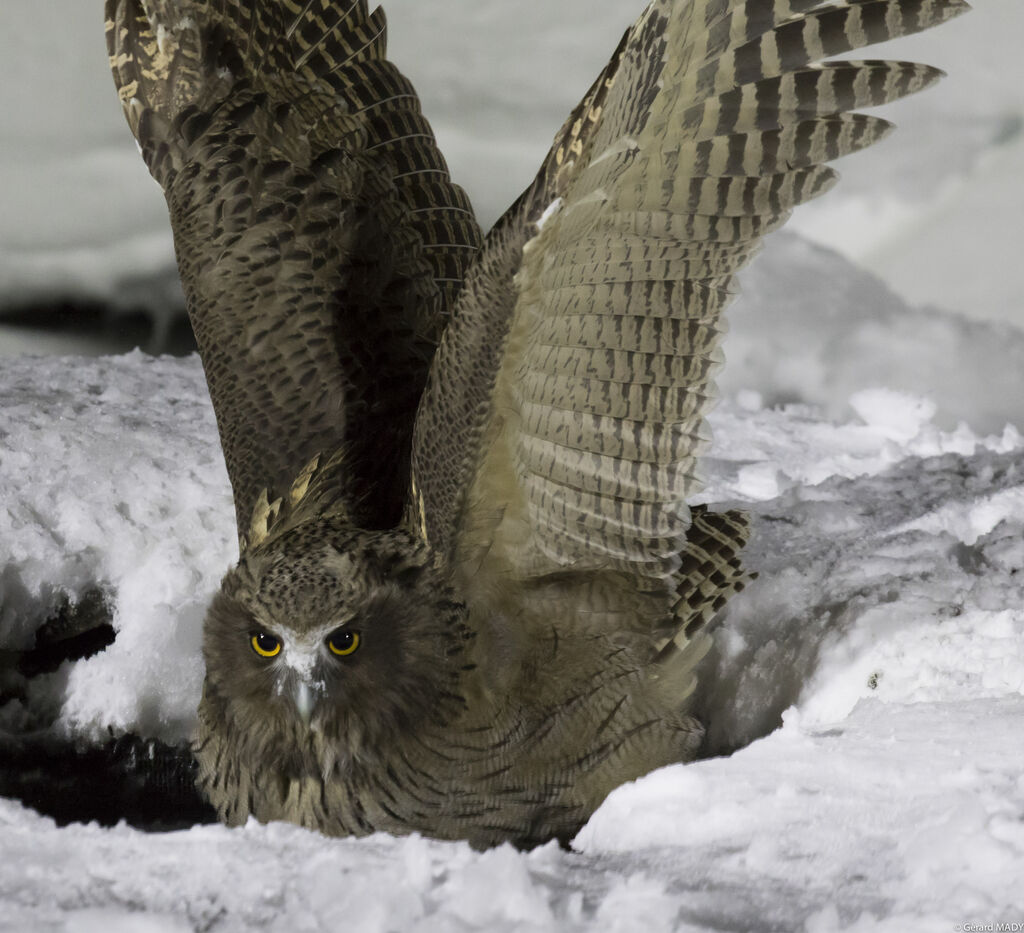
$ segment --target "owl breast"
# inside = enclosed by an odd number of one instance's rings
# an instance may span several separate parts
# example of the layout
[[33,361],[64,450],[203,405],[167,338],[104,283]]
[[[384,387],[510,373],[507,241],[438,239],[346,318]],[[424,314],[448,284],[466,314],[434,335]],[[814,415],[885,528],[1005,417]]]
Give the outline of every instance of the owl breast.
[[534,625],[535,636],[497,647],[486,631],[507,631],[505,624],[476,624],[480,636],[458,653],[458,680],[453,691],[434,698],[421,694],[415,704],[416,684],[391,683],[388,689],[414,703],[416,712],[381,733],[372,692],[360,697],[362,705],[344,710],[323,706],[308,724],[275,722],[262,745],[251,740],[260,730],[248,721],[236,721],[230,700],[217,694],[215,684],[208,677],[196,747],[201,766],[200,784],[225,821],[236,826],[252,815],[261,821],[286,820],[333,835],[419,832],[442,838],[467,839],[480,847],[510,841],[527,847],[554,837],[569,840],[610,790],[655,766],[692,757],[704,733],[697,721],[683,714],[666,714],[665,689],[652,674],[650,644],[614,633],[598,638],[592,633],[560,634],[551,626]]

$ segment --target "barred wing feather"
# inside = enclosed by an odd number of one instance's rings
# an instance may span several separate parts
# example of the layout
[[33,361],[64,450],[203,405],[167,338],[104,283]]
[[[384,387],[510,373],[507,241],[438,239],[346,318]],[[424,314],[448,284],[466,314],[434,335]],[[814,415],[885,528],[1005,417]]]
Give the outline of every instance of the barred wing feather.
[[[581,110],[561,133],[537,180],[489,237],[440,349],[418,419],[414,449],[415,515],[423,534],[453,560],[471,562],[497,578],[541,579],[552,574],[601,570],[619,573],[633,591],[687,601],[692,612],[737,583],[737,552],[747,531],[741,516],[699,512],[703,530],[695,536],[688,501],[700,488],[699,459],[709,440],[705,421],[721,359],[722,313],[733,291],[735,273],[756,253],[763,235],[782,224],[794,206],[824,192],[836,179],[826,162],[873,144],[890,129],[885,120],[848,111],[897,99],[936,81],[938,70],[897,61],[820,62],[820,58],[935,25],[966,9],[961,0],[864,0],[827,4],[808,0],[654,0],[627,36]],[[437,389],[460,369],[474,389],[458,400],[473,426],[461,429],[456,450],[438,439],[437,426],[452,424],[452,398]],[[695,585],[694,541],[698,538],[721,553],[704,572],[727,567],[719,587]],[[435,481],[437,463],[447,463],[457,480]]]

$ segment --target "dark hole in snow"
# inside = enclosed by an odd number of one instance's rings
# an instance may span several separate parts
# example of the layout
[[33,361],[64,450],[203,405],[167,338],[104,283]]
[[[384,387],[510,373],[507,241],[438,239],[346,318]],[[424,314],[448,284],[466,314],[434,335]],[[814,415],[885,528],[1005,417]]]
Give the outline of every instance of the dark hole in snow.
[[154,740],[127,735],[98,746],[77,748],[72,742],[49,733],[26,736],[0,736],[0,795],[17,799],[59,824],[94,821],[109,827],[123,820],[135,827],[150,831],[168,831],[216,821],[216,815],[195,788],[196,763],[187,745],[170,745]]
[[982,576],[990,567],[985,557],[983,549],[977,546],[959,542],[952,548],[952,555],[961,569],[966,573],[978,576]]
[[36,632],[34,646],[26,651],[5,651],[0,658],[0,704],[24,707],[21,732],[0,727],[0,795],[16,799],[61,824],[94,821],[107,826],[123,821],[149,831],[168,831],[215,820],[215,814],[195,788],[196,763],[187,744],[173,745],[129,734],[97,744],[71,739],[46,726],[60,706],[58,695],[66,678],[57,673],[63,663],[88,658],[115,642],[110,602],[104,589],[98,586],[85,591],[76,601],[65,595]]
[[115,632],[111,622],[111,609],[105,592],[99,588],[88,589],[76,603],[65,596],[54,612],[36,632],[34,648],[22,654],[17,663],[18,672],[27,678],[56,671],[63,662],[88,658],[109,646],[115,639]]

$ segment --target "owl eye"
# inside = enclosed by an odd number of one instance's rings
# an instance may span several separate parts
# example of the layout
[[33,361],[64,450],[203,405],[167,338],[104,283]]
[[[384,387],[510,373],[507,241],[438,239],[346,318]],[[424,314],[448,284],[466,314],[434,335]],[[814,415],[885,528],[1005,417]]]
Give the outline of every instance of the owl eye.
[[327,641],[328,648],[334,655],[344,657],[352,654],[358,649],[360,642],[360,637],[358,633],[350,630],[339,630],[330,636]]
[[265,632],[259,632],[251,636],[251,645],[254,651],[260,656],[264,658],[271,658],[276,656],[281,652],[282,648],[281,642],[277,637]]

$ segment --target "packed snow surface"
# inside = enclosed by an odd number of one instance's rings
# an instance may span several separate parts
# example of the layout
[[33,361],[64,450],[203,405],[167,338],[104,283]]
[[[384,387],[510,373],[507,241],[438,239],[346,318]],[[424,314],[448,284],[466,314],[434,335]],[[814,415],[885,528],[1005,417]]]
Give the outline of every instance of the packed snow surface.
[[208,826],[160,836],[81,825],[61,829],[9,802],[0,802],[5,867],[0,870],[0,892],[10,930],[178,933],[182,931],[430,931],[662,933],[699,930],[930,933],[969,923],[1021,922],[1018,886],[1024,870],[1024,783],[1009,748],[1017,744],[1024,701],[1017,698],[906,705],[867,699],[838,726],[810,727],[794,711],[781,731],[727,758],[667,768],[614,792],[578,837],[570,854],[552,844],[524,854],[505,846],[479,854],[463,844],[381,836],[358,840],[331,840],[287,824],[250,825],[234,831]]

